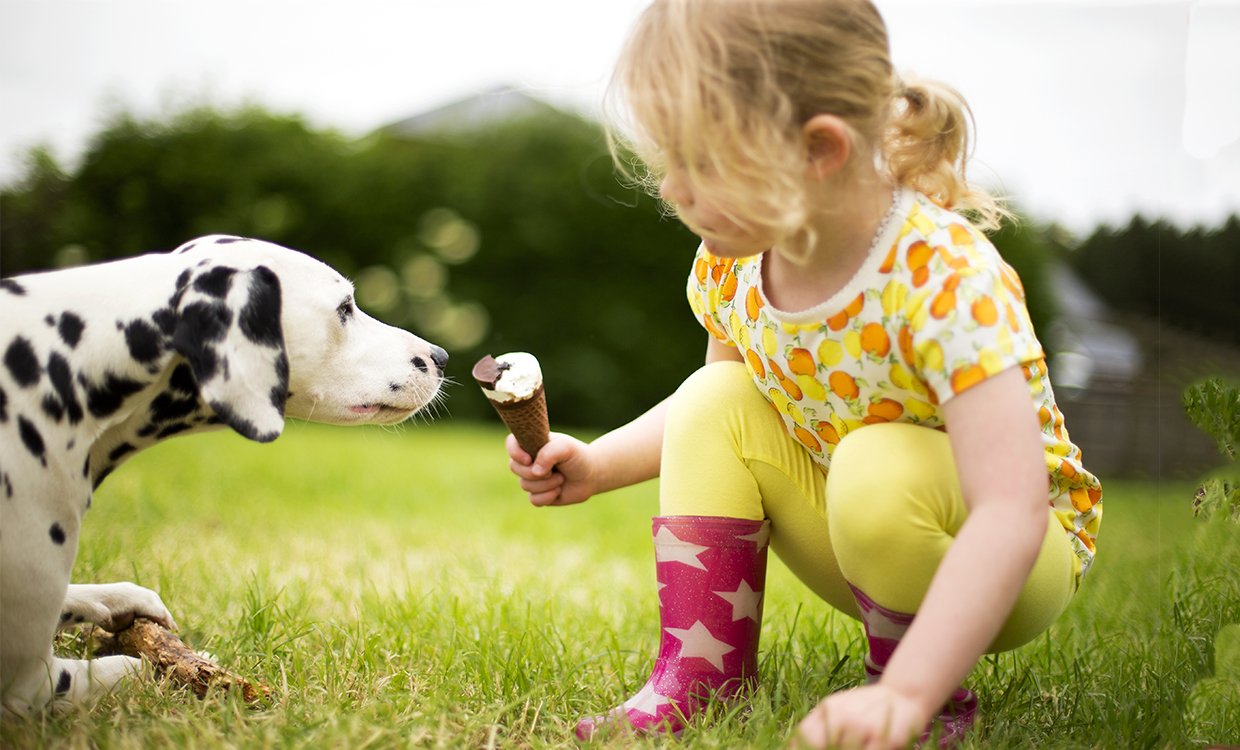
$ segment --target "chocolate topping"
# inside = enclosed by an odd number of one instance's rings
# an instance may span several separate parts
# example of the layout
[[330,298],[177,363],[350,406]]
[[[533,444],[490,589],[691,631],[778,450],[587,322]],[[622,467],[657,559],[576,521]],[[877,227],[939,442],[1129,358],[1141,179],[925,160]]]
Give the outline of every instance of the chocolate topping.
[[500,363],[489,354],[477,361],[472,370],[472,375],[481,387],[487,390],[494,390],[503,372],[511,368],[510,363]]

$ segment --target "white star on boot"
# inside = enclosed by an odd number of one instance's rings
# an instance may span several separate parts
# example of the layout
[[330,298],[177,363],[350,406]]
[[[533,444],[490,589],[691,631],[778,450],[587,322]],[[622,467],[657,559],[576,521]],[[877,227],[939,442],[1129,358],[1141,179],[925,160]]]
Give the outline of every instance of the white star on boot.
[[667,697],[658,693],[651,683],[647,683],[642,689],[623,704],[624,709],[636,711],[651,716],[656,716],[660,706],[669,705],[672,701]]
[[733,607],[732,620],[736,621],[747,617],[755,622],[760,622],[759,609],[763,596],[762,592],[753,590],[743,578],[735,592],[718,591],[712,592],[730,603]]
[[664,526],[654,535],[656,563],[669,562],[678,562],[700,570],[707,570],[706,566],[697,558],[699,554],[709,549],[709,547],[685,542],[676,537],[668,527]]
[[715,638],[701,621],[696,621],[690,629],[665,628],[666,632],[681,641],[680,658],[698,657],[705,659],[720,672],[724,671],[722,656],[737,649],[725,642]]
[[761,549],[767,545],[770,535],[770,524],[766,521],[756,532],[746,535],[740,535],[735,538],[754,542],[757,548]]

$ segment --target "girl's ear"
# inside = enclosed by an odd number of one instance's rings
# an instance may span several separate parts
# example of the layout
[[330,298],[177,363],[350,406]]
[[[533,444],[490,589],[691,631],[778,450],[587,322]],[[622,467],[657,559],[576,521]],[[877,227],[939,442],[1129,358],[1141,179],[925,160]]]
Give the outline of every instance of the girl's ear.
[[850,158],[852,146],[850,130],[845,122],[837,116],[828,114],[818,114],[807,121],[802,130],[807,151],[808,173],[812,179],[825,180],[840,171]]

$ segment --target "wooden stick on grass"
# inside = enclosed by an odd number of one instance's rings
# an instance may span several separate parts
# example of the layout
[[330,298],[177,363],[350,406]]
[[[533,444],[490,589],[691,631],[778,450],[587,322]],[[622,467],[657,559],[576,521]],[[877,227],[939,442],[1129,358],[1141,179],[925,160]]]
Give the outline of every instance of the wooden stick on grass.
[[113,634],[102,636],[98,655],[119,654],[147,659],[154,665],[157,673],[168,678],[178,686],[190,688],[199,698],[204,698],[210,689],[239,689],[245,702],[252,707],[262,707],[270,701],[271,689],[262,683],[253,683],[225,669],[195,652],[173,633],[154,621],[138,616],[131,625]]

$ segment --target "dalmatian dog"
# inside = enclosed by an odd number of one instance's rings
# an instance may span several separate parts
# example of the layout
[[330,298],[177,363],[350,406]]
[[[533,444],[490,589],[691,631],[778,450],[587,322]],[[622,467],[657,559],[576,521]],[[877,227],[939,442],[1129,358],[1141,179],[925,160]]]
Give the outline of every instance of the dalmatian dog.
[[302,253],[263,241],[212,235],[192,241],[171,252],[0,280],[0,599],[0,699],[5,711],[21,713],[52,704],[81,702],[138,670],[139,661],[122,655],[80,661],[54,657],[51,646],[56,630],[86,621],[114,631],[141,615],[174,627],[173,619],[156,592],[128,583],[70,585],[82,519],[91,504],[92,490],[128,457],[168,437],[227,427],[253,441],[268,442],[280,436],[286,417],[339,425],[400,423],[439,398],[447,352],[407,332],[381,323],[356,308],[352,285],[332,268]]

